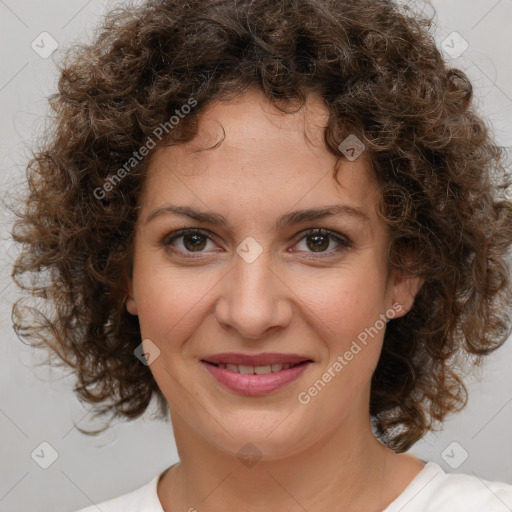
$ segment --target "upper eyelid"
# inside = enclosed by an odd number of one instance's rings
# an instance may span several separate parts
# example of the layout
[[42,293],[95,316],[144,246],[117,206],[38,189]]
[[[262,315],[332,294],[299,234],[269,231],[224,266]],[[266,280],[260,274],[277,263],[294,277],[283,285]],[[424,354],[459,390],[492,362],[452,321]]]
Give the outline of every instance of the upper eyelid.
[[189,234],[199,234],[205,236],[211,240],[214,240],[218,237],[209,231],[199,228],[184,228],[172,232],[164,236],[163,241],[171,241],[180,238]]

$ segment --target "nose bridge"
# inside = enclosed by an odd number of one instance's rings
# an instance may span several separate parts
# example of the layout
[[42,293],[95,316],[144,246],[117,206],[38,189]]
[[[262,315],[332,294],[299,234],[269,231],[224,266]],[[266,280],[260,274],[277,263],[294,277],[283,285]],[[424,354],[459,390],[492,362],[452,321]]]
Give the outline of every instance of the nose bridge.
[[245,239],[237,248],[237,253],[234,257],[233,268],[229,275],[220,300],[217,305],[215,315],[219,323],[235,328],[244,337],[253,339],[261,337],[271,328],[277,326],[284,326],[289,319],[290,309],[285,303],[284,289],[273,268],[271,254],[253,239],[249,240]]

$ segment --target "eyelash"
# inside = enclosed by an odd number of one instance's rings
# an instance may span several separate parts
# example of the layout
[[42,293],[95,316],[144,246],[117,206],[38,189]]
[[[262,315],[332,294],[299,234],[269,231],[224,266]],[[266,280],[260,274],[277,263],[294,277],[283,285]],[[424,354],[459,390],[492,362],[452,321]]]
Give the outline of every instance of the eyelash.
[[[312,235],[321,235],[326,236],[340,244],[336,249],[322,252],[309,252],[309,254],[313,254],[315,259],[327,257],[331,257],[333,253],[338,253],[352,247],[351,241],[345,237],[342,237],[335,232],[320,228],[313,228],[301,233],[303,235],[298,239],[297,243]],[[190,229],[185,229],[174,232],[168,235],[163,239],[162,244],[174,253],[181,253],[186,258],[201,258],[206,251],[199,251],[195,253],[190,251],[186,251],[171,249],[171,244],[176,240],[184,237],[188,235],[201,235],[212,241],[213,241],[212,237],[205,231],[195,228]]]

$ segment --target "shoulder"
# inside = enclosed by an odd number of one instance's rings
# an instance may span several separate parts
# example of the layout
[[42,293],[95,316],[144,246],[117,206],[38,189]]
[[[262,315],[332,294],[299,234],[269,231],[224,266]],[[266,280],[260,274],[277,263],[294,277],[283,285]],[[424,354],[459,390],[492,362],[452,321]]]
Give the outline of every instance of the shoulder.
[[494,482],[483,479],[475,474],[452,473],[448,474],[436,463],[428,461],[424,468],[410,483],[404,491],[384,512],[393,512],[397,511],[406,512],[474,512],[508,512],[512,510],[512,485],[501,482]]
[[99,509],[103,512],[164,512],[158,497],[157,490],[157,483],[161,473],[150,481],[138,488],[130,492],[103,502],[86,507],[75,512],[98,512]]

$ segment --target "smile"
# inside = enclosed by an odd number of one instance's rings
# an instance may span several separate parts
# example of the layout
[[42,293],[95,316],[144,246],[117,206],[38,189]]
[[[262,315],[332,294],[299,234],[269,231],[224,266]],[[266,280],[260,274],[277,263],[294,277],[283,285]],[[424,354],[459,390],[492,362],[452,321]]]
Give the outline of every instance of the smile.
[[270,365],[253,366],[243,365],[238,365],[230,363],[220,363],[213,366],[233,372],[247,375],[251,375],[256,374],[260,375],[274,373],[289,369],[290,368],[302,363],[293,364],[289,363],[277,363]]
[[[262,395],[279,390],[290,384],[301,376],[313,362],[312,360],[301,356],[287,356],[283,354],[263,354],[259,356],[252,356],[240,354],[209,356],[208,360],[202,359],[200,363],[218,383],[234,392],[244,395]],[[271,362],[273,360],[287,358],[289,361]],[[259,364],[246,364],[257,359]]]

